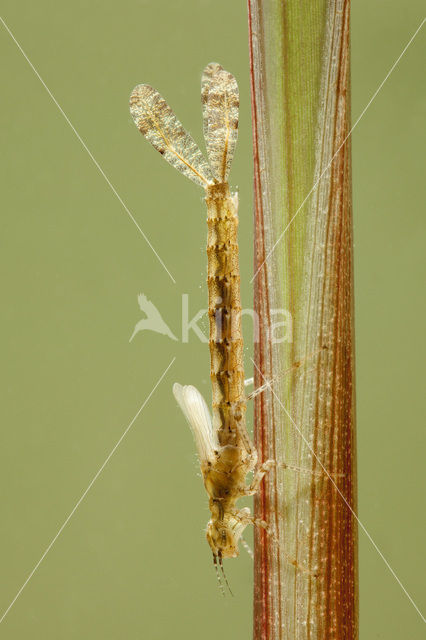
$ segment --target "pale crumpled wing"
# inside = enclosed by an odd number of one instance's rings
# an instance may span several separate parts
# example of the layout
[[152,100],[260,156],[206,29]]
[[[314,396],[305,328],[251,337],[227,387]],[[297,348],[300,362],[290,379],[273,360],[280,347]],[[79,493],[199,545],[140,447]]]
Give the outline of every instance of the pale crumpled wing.
[[170,107],[158,92],[149,85],[142,84],[135,87],[130,97],[130,111],[137,128],[146,138],[163,156],[170,164],[196,183],[204,187],[214,182],[210,168],[198,146],[179,121]]
[[213,431],[211,415],[204,399],[200,392],[192,385],[182,386],[176,382],[173,386],[173,393],[189,424],[194,437],[201,464],[208,462],[214,462],[215,458],[215,451],[217,451],[219,446],[216,435]]
[[201,94],[203,109],[203,128],[209,162],[215,178],[220,182],[227,182],[238,136],[239,100],[238,86],[235,77],[224,69],[217,63],[212,62],[206,67],[202,76],[202,87]]

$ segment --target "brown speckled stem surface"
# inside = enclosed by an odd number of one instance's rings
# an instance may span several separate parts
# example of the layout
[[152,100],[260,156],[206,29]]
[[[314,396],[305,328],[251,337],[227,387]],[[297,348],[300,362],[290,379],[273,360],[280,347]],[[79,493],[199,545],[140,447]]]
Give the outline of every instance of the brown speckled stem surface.
[[[349,0],[313,0],[309,4],[293,0],[249,0],[249,30],[251,58],[255,185],[255,259],[254,302],[260,321],[260,341],[255,348],[255,375],[258,386],[265,380],[275,380],[271,390],[255,397],[255,441],[261,460],[272,459],[308,470],[304,473],[279,467],[267,477],[255,502],[255,516],[268,522],[273,535],[256,529],[255,536],[254,640],[354,640],[358,635],[356,484],[351,183],[350,140],[346,139],[350,129]],[[279,331],[272,325],[284,316],[288,326],[284,341],[277,341]],[[304,364],[285,376],[281,375],[298,360]]]

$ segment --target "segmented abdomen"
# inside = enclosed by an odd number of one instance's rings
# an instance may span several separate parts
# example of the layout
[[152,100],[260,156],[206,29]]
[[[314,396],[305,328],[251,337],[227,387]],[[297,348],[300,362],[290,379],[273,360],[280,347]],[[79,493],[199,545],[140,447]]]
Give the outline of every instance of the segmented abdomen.
[[208,240],[207,244],[208,266],[208,281],[211,367],[211,375],[213,398],[213,427],[217,431],[220,444],[224,446],[228,444],[242,446],[250,453],[252,448],[246,429],[245,420],[246,403],[244,389],[243,346],[241,323],[240,281],[237,236],[238,223],[236,198],[232,198],[227,184],[217,184],[208,188],[206,199],[208,214]]

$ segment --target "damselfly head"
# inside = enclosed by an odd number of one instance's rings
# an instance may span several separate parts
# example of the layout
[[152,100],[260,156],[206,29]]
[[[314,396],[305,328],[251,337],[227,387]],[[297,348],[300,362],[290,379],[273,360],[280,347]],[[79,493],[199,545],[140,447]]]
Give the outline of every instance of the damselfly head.
[[225,558],[236,558],[239,554],[239,550],[238,546],[243,532],[248,522],[242,522],[238,517],[230,516],[223,520],[210,520],[207,526],[206,537],[214,556]]

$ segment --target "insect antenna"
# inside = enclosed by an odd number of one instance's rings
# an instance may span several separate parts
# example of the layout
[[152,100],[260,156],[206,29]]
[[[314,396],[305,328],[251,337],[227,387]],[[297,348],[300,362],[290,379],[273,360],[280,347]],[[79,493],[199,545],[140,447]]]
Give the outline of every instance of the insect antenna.
[[225,583],[228,589],[231,596],[234,596],[227,579],[226,575],[224,571],[222,555],[220,551],[219,552],[219,564]]
[[220,575],[219,571],[218,566],[217,556],[213,553],[213,561],[219,586],[221,592],[223,597],[225,597],[225,593]]

